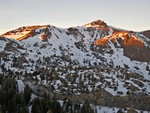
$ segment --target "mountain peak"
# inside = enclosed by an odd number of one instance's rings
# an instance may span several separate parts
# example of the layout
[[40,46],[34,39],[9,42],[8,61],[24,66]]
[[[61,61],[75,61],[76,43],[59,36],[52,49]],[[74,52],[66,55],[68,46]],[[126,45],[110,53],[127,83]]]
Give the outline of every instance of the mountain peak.
[[108,28],[107,24],[103,21],[99,20],[95,20],[97,21],[93,21],[87,24],[83,25],[85,27],[90,27],[100,29],[107,30]]
[[[10,39],[21,40],[25,39],[31,36],[34,36],[36,32],[36,30],[39,31],[36,29],[42,29],[40,30],[44,29],[42,30],[48,29],[46,28],[50,25],[38,25],[34,26],[25,26],[27,27],[24,26],[19,28],[5,33],[1,35],[0,36],[1,37],[5,37]],[[43,36],[42,35],[41,39],[44,40]]]

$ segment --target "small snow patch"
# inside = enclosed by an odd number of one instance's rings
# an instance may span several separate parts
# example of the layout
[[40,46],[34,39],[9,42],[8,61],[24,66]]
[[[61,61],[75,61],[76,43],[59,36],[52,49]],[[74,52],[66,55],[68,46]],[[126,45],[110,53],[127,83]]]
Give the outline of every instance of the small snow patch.
[[25,86],[22,80],[17,80],[19,91],[20,92],[24,92],[24,88]]

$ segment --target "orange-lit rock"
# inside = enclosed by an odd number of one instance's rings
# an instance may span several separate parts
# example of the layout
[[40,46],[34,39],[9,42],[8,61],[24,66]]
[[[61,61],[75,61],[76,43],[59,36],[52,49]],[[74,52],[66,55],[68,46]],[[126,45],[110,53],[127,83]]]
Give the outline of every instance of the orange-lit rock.
[[[17,40],[23,40],[27,38],[36,34],[35,31],[35,30],[39,28],[48,29],[46,28],[50,25],[45,25],[41,26],[39,25],[37,26],[33,26],[21,27],[15,30],[10,31],[1,35],[0,36],[0,37],[4,37]],[[44,40],[45,38],[44,39],[45,36],[44,35],[40,37],[42,38],[40,39]]]
[[107,24],[104,22],[100,20],[96,20],[96,21],[91,22],[82,26],[86,27],[90,27],[98,29],[109,30],[111,28],[108,28]]
[[115,32],[111,35],[108,36],[101,39],[96,40],[94,43],[95,45],[99,45],[104,46],[108,44],[108,41],[110,41],[114,43],[118,43],[122,46],[138,47],[144,47],[144,45],[143,41],[139,39],[132,34],[128,33],[130,32],[124,31],[117,31]]
[[46,40],[46,35],[47,34],[43,33],[40,35],[40,39],[42,40]]
[[104,39],[99,39],[94,42],[95,45],[100,45],[105,46],[107,43],[109,38],[107,37],[102,38]]

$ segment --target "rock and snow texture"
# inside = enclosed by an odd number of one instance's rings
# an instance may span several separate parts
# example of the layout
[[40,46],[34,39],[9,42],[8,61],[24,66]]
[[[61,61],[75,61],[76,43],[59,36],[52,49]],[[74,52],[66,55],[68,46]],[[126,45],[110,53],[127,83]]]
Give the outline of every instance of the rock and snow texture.
[[[117,38],[111,39],[113,40],[108,40],[106,47],[102,47],[98,45],[92,44],[97,40],[103,38],[107,36],[111,36],[115,30],[108,26],[102,21],[96,21],[92,23],[85,25],[81,27],[73,27],[66,29],[59,28],[50,25],[44,26],[22,27],[17,30],[9,32],[1,36],[0,41],[0,65],[1,63],[0,73],[6,73],[5,70],[14,72],[12,73],[18,72],[23,74],[28,73],[32,73],[36,71],[41,68],[44,68],[51,71],[51,67],[56,63],[60,67],[69,67],[70,65],[74,68],[70,72],[70,74],[81,74],[85,76],[83,77],[77,76],[74,85],[74,90],[78,94],[80,93],[77,88],[78,80],[80,79],[84,81],[83,84],[87,86],[87,88],[91,93],[93,86],[91,85],[92,79],[85,75],[90,72],[92,76],[96,81],[94,88],[95,91],[102,87],[107,91],[113,95],[117,95],[126,96],[127,92],[130,87],[134,87],[137,93],[143,92],[150,96],[150,66],[149,61],[140,61],[132,60],[128,57],[124,55],[124,48],[122,48]],[[142,34],[140,33],[130,33],[133,35],[140,40],[141,40],[145,47],[149,47],[150,39]],[[48,83],[53,85],[57,92],[59,92],[59,86],[62,85],[62,81],[58,80]],[[79,70],[77,73],[74,69],[79,66],[89,68],[89,70]],[[58,71],[59,78],[66,80],[66,75]],[[96,66],[103,70],[96,71],[95,69],[90,69],[90,67],[93,67]],[[18,81],[20,87],[24,87],[22,83]],[[72,85],[70,81],[67,81],[68,85]],[[45,85],[49,84],[44,81],[42,83]],[[123,37],[119,37],[119,39],[123,39]],[[117,46],[113,43],[116,42]],[[127,76],[130,79],[126,79]],[[102,80],[102,76],[104,80]]]
[[[120,108],[114,107],[113,108],[101,106],[96,106],[94,107],[97,111],[97,113],[117,113],[118,112]],[[134,110],[138,113],[144,112],[142,113],[150,113],[147,111],[143,111],[137,110],[136,109]],[[128,107],[126,110],[121,109],[123,110],[120,110],[124,113],[127,113],[129,109]]]

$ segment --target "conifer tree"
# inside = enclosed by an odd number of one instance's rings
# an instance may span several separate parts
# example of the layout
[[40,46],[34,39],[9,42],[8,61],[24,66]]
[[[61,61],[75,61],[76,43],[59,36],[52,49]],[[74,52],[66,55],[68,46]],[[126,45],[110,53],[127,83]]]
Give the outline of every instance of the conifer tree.
[[28,104],[31,98],[31,90],[28,84],[27,84],[25,88],[24,89],[24,98],[26,105]]
[[32,102],[32,111],[30,112],[35,113],[43,113],[43,108],[41,102],[42,101],[38,98],[35,98]]
[[86,100],[84,103],[84,104],[81,108],[81,113],[94,113],[94,111],[89,104],[90,103]]

